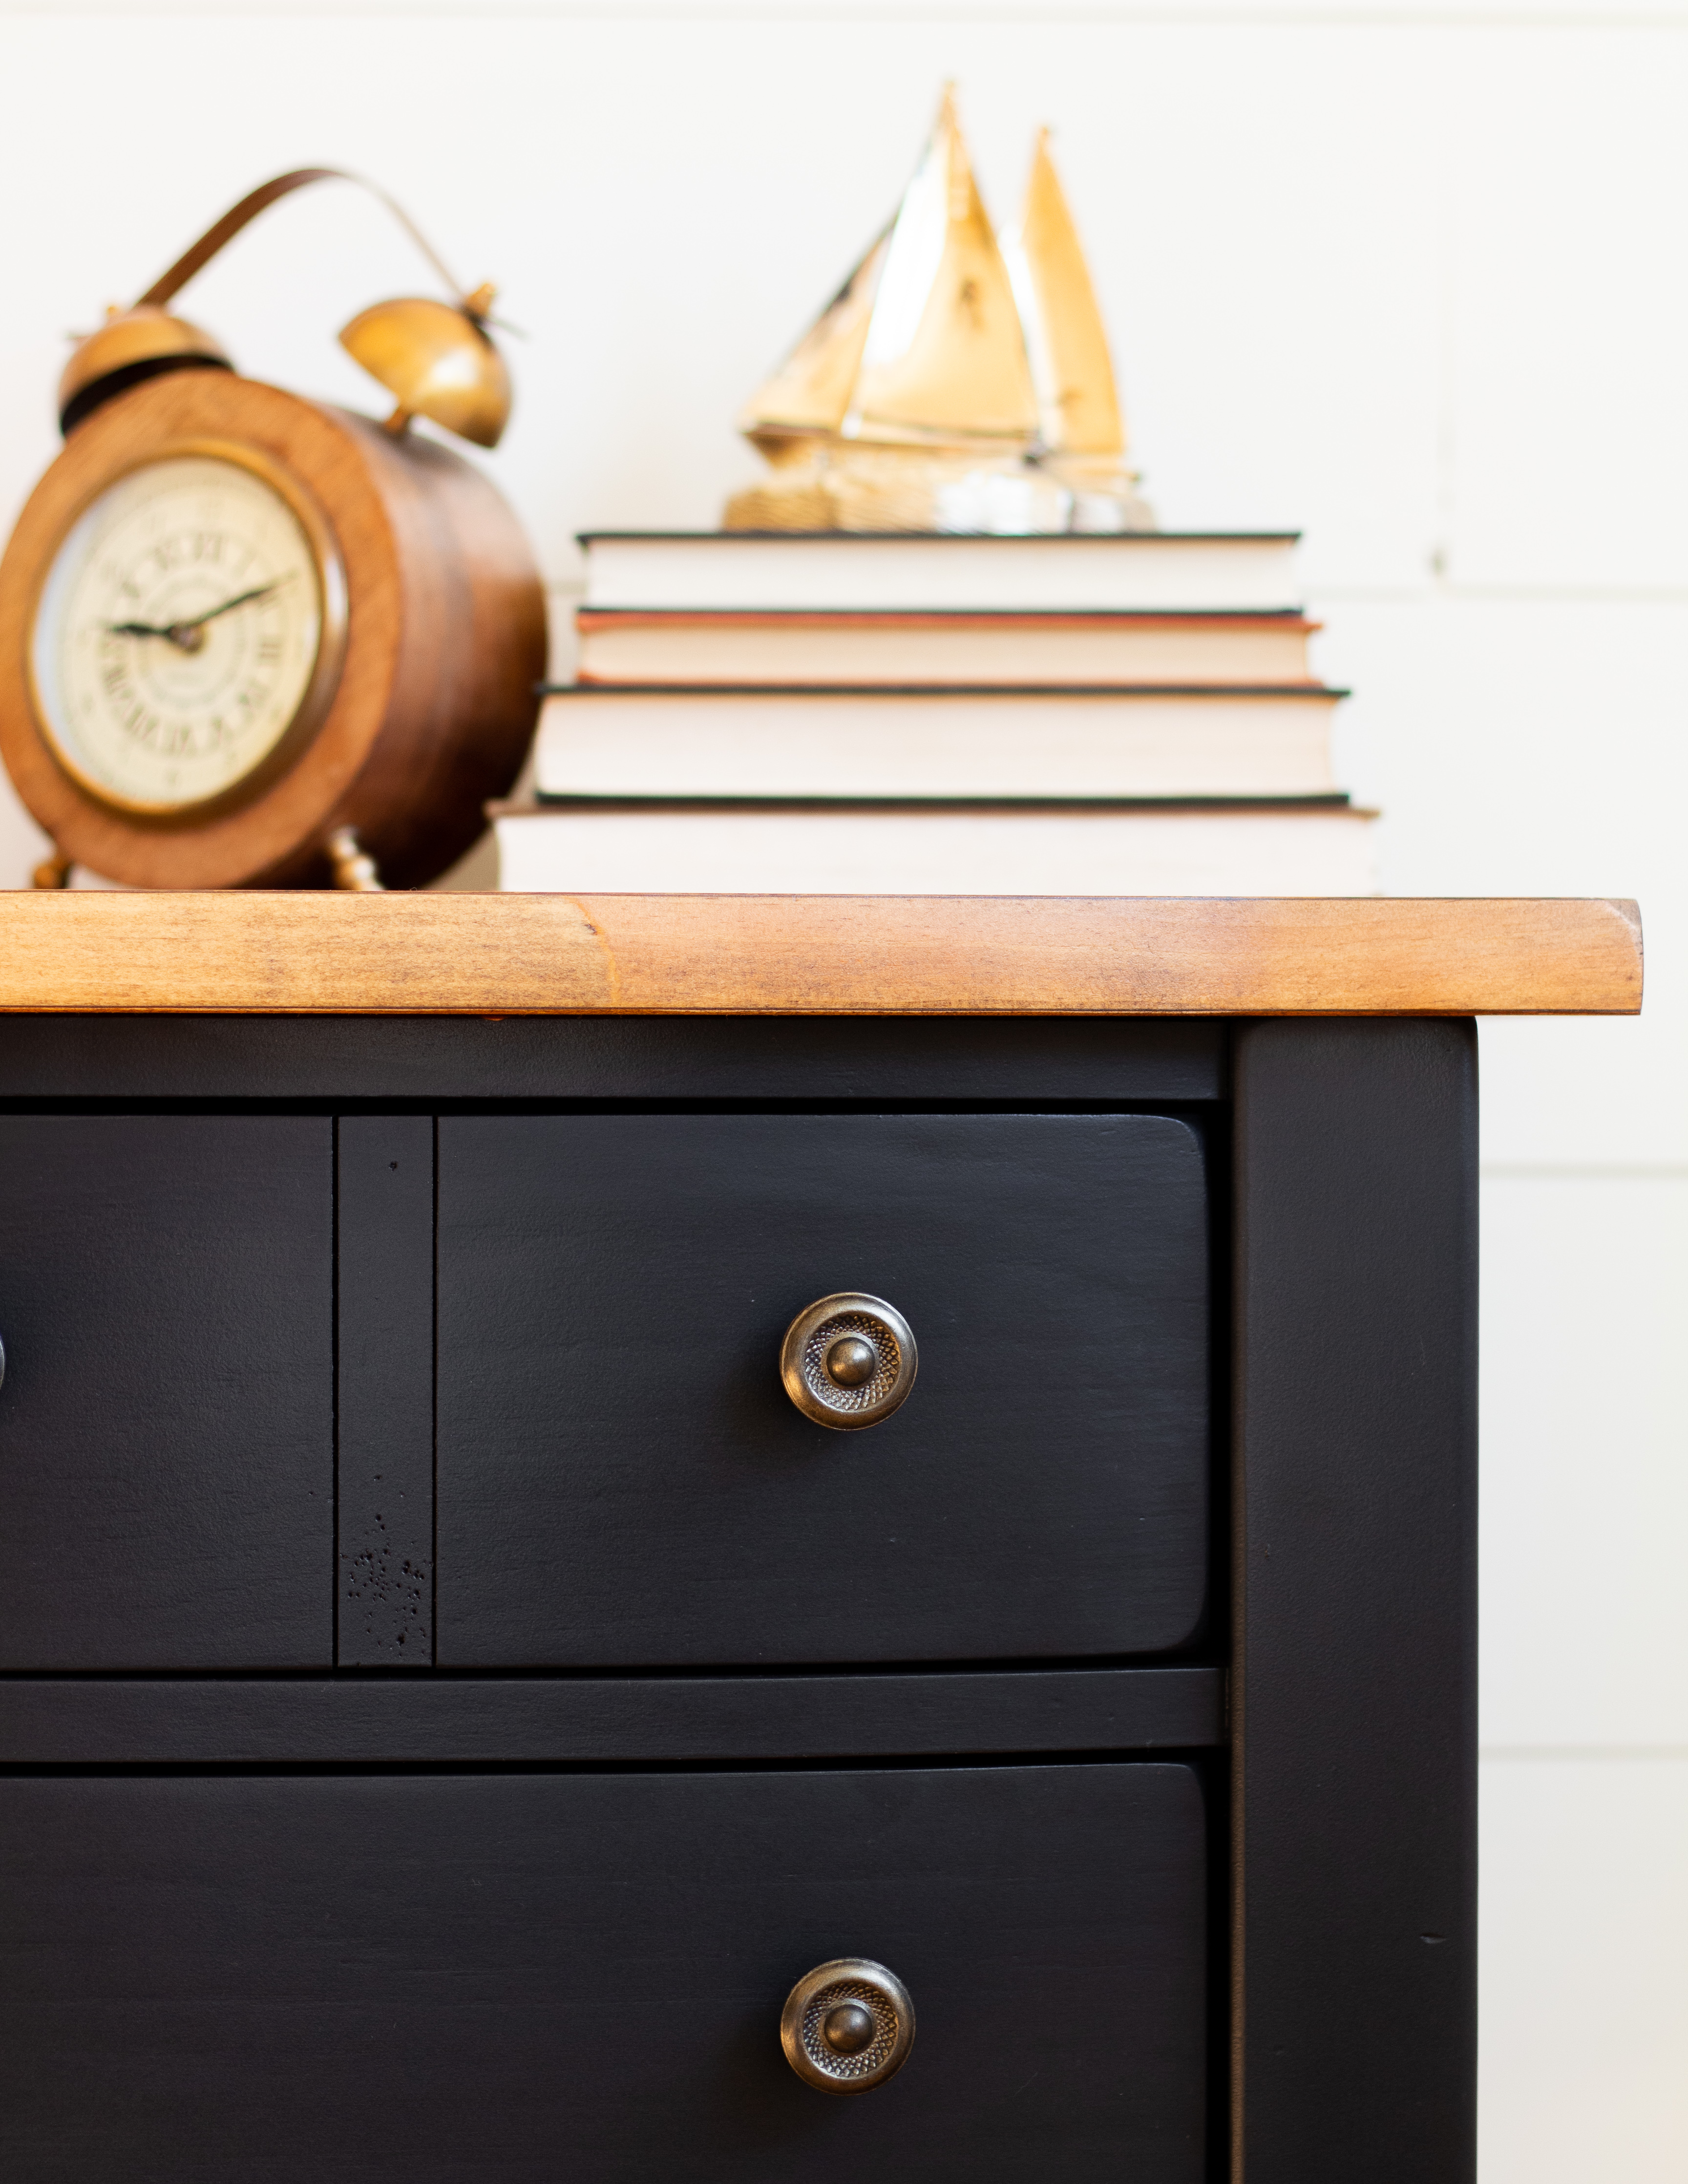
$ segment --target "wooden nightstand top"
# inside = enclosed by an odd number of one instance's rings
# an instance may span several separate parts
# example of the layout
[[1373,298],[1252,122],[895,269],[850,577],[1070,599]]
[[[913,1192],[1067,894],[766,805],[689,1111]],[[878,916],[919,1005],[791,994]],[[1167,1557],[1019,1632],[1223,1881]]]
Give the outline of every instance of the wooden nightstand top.
[[461,1015],[570,1014],[1216,1016],[1634,1014],[1642,1003],[1642,932],[1634,902],[1600,899],[1251,899],[259,893],[125,893],[85,891],[0,894],[0,1011]]

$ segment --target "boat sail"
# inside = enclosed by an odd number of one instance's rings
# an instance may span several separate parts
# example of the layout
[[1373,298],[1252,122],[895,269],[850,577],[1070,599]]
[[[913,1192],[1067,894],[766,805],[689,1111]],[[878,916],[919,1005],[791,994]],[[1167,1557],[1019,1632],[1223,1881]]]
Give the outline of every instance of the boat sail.
[[1050,152],[1050,130],[1038,133],[1021,222],[1002,240],[1002,250],[1014,290],[1038,395],[1039,463],[1072,491],[1074,499],[1072,528],[1108,530],[1154,528],[1153,513],[1136,493],[1137,474],[1128,468],[1127,438],[1107,337],[1074,220]]
[[816,437],[837,432],[849,410],[868,333],[873,302],[893,231],[886,227],[788,358],[752,397],[738,419],[738,428],[777,466],[811,447]]
[[860,441],[1022,454],[1033,444],[1037,429],[1037,402],[1012,287],[979,193],[956,114],[952,88],[946,87],[933,134],[894,222],[844,433]]

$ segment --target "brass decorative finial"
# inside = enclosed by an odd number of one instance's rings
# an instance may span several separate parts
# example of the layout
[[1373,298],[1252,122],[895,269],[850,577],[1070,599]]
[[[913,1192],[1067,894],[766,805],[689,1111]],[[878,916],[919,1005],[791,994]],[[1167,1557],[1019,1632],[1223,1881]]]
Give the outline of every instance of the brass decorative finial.
[[1105,332],[1074,226],[1042,135],[1036,147],[1025,212],[1017,234],[1000,249],[977,187],[950,86],[946,86],[929,141],[896,213],[790,354],[748,403],[738,425],[777,474],[728,502],[728,529],[892,529],[1025,532],[1152,528],[1154,519],[1125,464],[1124,437]]
[[354,829],[343,825],[328,838],[327,849],[334,889],[350,892],[387,892],[375,861],[364,849]]

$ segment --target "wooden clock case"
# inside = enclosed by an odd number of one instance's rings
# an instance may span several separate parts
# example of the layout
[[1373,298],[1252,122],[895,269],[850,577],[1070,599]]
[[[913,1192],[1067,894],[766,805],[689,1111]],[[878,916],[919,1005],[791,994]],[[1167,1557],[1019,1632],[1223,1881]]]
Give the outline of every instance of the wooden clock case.
[[[115,397],[77,426],[26,504],[0,566],[0,755],[25,802],[67,860],[131,887],[182,889],[327,884],[329,836],[348,826],[392,887],[424,885],[468,850],[484,830],[483,805],[513,785],[534,729],[546,658],[544,601],[531,549],[510,509],[476,469],[438,443],[220,370],[191,370],[151,380]],[[60,763],[36,716],[29,659],[39,592],[61,539],[94,498],[125,473],[170,454],[220,453],[257,469],[284,488],[311,532],[329,537],[344,571],[344,656],[320,723],[226,800],[168,817],[126,812],[89,793]]]

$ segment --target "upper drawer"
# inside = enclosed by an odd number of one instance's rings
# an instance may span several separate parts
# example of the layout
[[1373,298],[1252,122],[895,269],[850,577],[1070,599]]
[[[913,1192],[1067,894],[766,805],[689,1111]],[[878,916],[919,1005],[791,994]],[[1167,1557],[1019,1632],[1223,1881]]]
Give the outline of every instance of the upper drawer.
[[[825,1114],[443,1118],[438,1139],[437,1658],[451,1664],[655,1664],[938,1660],[1141,1653],[1190,1638],[1205,1603],[1208,1453],[1206,1207],[1200,1141],[1180,1121],[1142,1116]],[[802,1416],[781,1386],[778,1354],[787,1323],[814,1299],[847,1290],[879,1295],[905,1316],[918,1345],[918,1380],[904,1407],[871,1429],[837,1433]]]
[[331,1124],[311,1117],[0,1117],[0,1330],[7,1365],[0,1396],[0,1668],[276,1667],[326,1664],[332,1649],[333,1408]]

